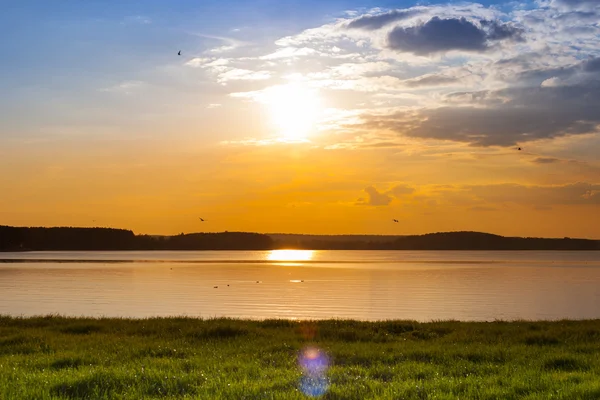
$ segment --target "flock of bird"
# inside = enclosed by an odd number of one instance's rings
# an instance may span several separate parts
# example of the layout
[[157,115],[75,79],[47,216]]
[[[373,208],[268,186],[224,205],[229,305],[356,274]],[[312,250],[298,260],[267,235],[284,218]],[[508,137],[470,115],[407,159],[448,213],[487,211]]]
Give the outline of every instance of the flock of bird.
[[[218,289],[219,287],[220,286],[216,285],[212,287],[215,289]],[[300,280],[298,281],[293,281],[295,282],[299,282],[303,283],[304,281],[305,280]],[[261,283],[261,281],[256,281],[257,284]],[[225,285],[228,287],[231,285],[229,284]]]

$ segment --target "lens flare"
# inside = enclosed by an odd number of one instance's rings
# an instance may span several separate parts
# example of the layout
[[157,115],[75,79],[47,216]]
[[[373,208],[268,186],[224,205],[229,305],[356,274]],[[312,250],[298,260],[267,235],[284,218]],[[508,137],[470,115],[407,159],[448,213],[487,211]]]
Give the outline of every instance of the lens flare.
[[329,366],[329,359],[326,353],[319,348],[310,346],[301,351],[298,358],[299,365],[302,371],[303,375],[300,382],[300,390],[306,395],[312,397],[316,397],[324,395],[327,391],[329,387],[329,380],[327,377],[327,370]]

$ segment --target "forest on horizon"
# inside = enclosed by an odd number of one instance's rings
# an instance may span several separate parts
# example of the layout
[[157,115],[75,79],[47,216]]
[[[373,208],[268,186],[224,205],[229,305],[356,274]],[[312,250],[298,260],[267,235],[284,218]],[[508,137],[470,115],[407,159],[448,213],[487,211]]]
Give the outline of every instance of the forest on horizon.
[[507,237],[487,233],[473,232],[445,232],[403,236],[351,235],[308,235],[286,234],[264,234],[247,232],[193,233],[168,236],[137,235],[131,230],[109,228],[43,227],[20,227],[0,226],[0,251],[59,251],[158,250],[268,250],[288,248],[295,249],[330,250],[600,250],[600,240],[561,238],[541,238]]

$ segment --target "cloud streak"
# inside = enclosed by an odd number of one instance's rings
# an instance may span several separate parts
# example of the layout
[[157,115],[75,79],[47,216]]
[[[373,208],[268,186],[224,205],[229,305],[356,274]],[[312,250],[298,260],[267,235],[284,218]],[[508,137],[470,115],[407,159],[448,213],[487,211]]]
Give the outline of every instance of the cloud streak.
[[352,29],[374,30],[379,29],[394,22],[405,20],[413,17],[422,14],[422,11],[418,9],[409,9],[407,10],[394,10],[384,13],[376,15],[364,15],[353,20],[348,23],[347,28]]

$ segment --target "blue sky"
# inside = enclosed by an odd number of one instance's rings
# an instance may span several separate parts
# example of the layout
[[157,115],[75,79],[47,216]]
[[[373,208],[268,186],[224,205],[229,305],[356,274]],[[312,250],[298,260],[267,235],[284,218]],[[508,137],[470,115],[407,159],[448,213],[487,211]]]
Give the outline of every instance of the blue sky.
[[[118,71],[141,57],[153,59],[170,56],[173,50],[181,47],[196,51],[202,44],[185,33],[191,31],[207,34],[229,36],[233,28],[243,28],[251,30],[257,39],[291,34],[314,25],[322,24],[334,17],[340,16],[343,10],[368,9],[375,7],[392,8],[410,7],[416,3],[407,1],[361,1],[337,0],[321,1],[235,0],[213,1],[116,1],[108,3],[104,1],[68,1],[52,2],[24,0],[4,7],[0,19],[3,33],[0,39],[0,48],[4,54],[9,54],[0,67],[3,73],[2,84],[11,86],[39,80],[49,76],[55,68],[71,70],[99,70]],[[481,1],[482,4],[503,4],[498,1]]]
[[[279,1],[275,0],[177,1],[115,1],[108,4],[104,1],[68,1],[52,2],[24,0],[4,7],[0,19],[3,33],[0,37],[0,52],[8,55],[0,65],[0,89],[5,92],[0,101],[4,109],[2,119],[12,126],[32,125],[31,119],[22,118],[25,113],[36,110],[35,103],[41,108],[51,98],[68,98],[77,103],[83,92],[107,86],[116,81],[142,79],[157,66],[168,65],[174,61],[173,54],[181,48],[186,55],[198,55],[208,48],[224,44],[223,40],[209,36],[248,40],[257,44],[270,43],[283,36],[295,34],[307,28],[321,25],[343,15],[344,10],[367,10],[374,7],[389,8],[413,7],[414,1]],[[496,1],[485,1],[481,4],[502,4]],[[44,120],[42,111],[38,119]]]

